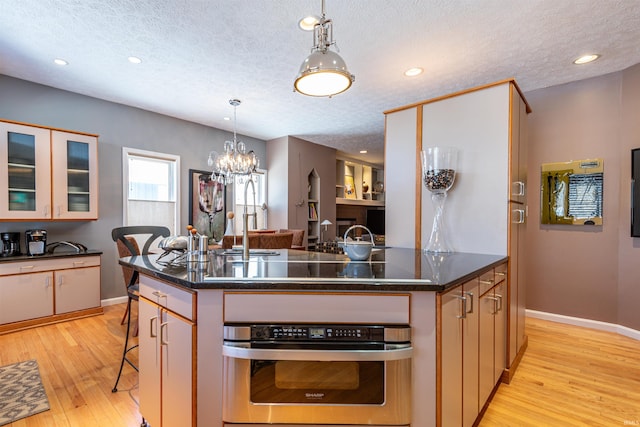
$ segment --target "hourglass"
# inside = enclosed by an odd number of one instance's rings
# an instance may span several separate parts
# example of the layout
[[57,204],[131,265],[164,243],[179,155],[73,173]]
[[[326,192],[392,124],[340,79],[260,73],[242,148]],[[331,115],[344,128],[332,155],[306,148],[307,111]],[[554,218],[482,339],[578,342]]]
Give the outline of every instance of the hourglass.
[[421,152],[423,173],[423,181],[425,186],[431,193],[431,197],[434,208],[434,217],[432,229],[429,241],[423,250],[426,252],[433,252],[438,253],[454,251],[448,239],[444,211],[444,207],[448,191],[454,183],[457,158],[457,149],[450,147],[430,147]]

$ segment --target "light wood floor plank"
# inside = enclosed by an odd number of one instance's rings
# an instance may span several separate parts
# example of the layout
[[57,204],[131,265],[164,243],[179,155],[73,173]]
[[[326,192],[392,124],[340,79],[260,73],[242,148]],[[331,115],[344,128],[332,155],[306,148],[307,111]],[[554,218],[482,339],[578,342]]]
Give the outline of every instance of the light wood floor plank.
[[[529,346],[511,383],[500,386],[481,423],[480,427],[607,426],[640,426],[640,342],[616,334],[528,318],[527,331]],[[106,307],[102,315],[45,326],[0,336],[0,365],[37,358],[52,410],[12,423],[10,427],[83,427],[88,425],[138,427],[141,419],[138,409],[137,372],[125,365],[118,393],[111,392],[119,364],[126,326],[119,325],[124,305]]]
[[536,319],[527,318],[527,331],[529,346],[510,385],[501,384],[481,422],[480,427],[507,426],[537,427],[548,426],[613,426],[640,425],[640,341],[616,334]]

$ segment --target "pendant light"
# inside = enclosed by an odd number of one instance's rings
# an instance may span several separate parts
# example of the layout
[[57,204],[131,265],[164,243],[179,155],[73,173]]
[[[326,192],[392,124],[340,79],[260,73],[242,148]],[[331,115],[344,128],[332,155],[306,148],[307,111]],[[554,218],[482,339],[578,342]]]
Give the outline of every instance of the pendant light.
[[[208,166],[214,166],[214,175],[218,174],[217,181],[228,185],[234,181],[235,176],[241,176],[250,175],[255,172],[258,165],[258,161],[257,157],[253,151],[246,152],[246,147],[244,142],[237,140],[236,127],[237,123],[236,112],[237,107],[242,103],[237,99],[231,99],[228,103],[234,107],[234,120],[233,141],[225,141],[224,146],[224,152],[220,155],[214,151],[210,152],[208,158]],[[217,177],[211,176],[214,180]]]
[[319,21],[314,27],[314,45],[311,50],[311,54],[303,61],[294,84],[295,91],[305,95],[319,97],[329,97],[343,92],[350,88],[356,77],[349,73],[345,62],[338,53],[330,50],[331,45],[335,45],[333,38],[332,20],[325,17],[325,1],[322,0],[322,15]]

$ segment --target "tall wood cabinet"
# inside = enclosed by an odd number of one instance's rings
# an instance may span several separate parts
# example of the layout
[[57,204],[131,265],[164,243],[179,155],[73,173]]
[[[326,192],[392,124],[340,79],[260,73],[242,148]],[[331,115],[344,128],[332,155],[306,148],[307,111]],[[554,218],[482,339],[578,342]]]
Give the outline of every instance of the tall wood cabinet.
[[97,135],[66,131],[4,120],[0,120],[0,163],[6,166],[6,173],[0,173],[0,220],[94,220],[98,218],[98,180]]
[[432,228],[434,212],[429,193],[423,186],[419,151],[427,147],[438,146],[451,146],[459,149],[455,182],[448,194],[445,209],[447,231],[455,251],[504,255],[509,257],[503,293],[507,329],[505,362],[501,368],[505,373],[502,380],[509,381],[526,347],[527,341],[524,334],[525,294],[526,275],[524,269],[525,228],[527,223],[527,172],[526,168],[527,140],[527,114],[531,111],[527,102],[514,80],[509,79],[387,111],[385,133],[386,211],[387,245],[420,248],[425,246]]

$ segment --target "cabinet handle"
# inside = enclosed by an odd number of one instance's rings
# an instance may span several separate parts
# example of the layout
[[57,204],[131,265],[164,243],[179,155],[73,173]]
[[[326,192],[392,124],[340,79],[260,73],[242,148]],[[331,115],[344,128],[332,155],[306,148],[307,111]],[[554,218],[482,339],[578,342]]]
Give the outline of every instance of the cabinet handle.
[[82,266],[86,263],[83,261],[73,261],[74,268],[75,267]]
[[[470,300],[470,309],[465,313],[472,314],[474,310],[474,302],[473,293],[471,292],[464,292],[464,294],[468,295],[468,296]],[[466,306],[466,301],[465,304]]]
[[45,289],[50,287],[50,278],[48,275],[45,279]]
[[487,296],[486,298],[493,301],[494,303],[494,311],[493,311],[489,314],[496,314],[498,311],[498,298],[490,296]]
[[494,279],[489,279],[491,280],[479,280],[480,285],[481,284],[488,285],[493,285],[494,283]]
[[169,344],[168,340],[165,339],[166,331],[169,329],[167,328],[168,322],[164,322],[166,323],[161,323],[160,328],[160,344],[161,346],[165,346]]
[[164,298],[166,299],[167,298],[167,294],[164,294],[159,291],[155,291],[151,293],[158,298],[158,303],[159,301],[159,299]]
[[[523,224],[525,221],[525,211],[522,209],[516,209],[512,210],[512,223],[517,224]],[[517,216],[515,215],[513,214],[517,214]]]
[[48,217],[50,216],[49,212],[49,208],[50,206],[48,204],[44,206],[44,217]]
[[494,294],[496,295],[496,299],[498,303],[498,307],[496,311],[496,312],[501,311],[502,311],[503,307],[503,296],[499,294]]
[[58,287],[61,287],[63,284],[63,276],[61,275],[56,276],[58,277]]
[[463,296],[455,295],[456,298],[460,300],[461,300],[462,304],[462,311],[461,309],[462,314],[461,315],[457,315],[456,318],[460,319],[464,319],[466,318],[467,310],[467,303],[466,305],[467,298]]
[[159,317],[155,316],[151,318],[150,319],[149,323],[150,331],[149,329],[150,333],[149,336],[152,338],[156,338],[157,336],[157,331],[156,333],[157,327],[154,327],[154,323],[156,323]]
[[512,182],[512,195],[515,196],[524,196],[525,194],[525,183],[521,181],[514,181],[516,182]]

